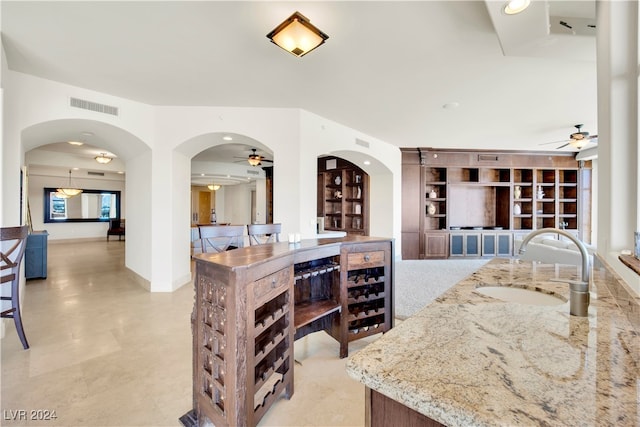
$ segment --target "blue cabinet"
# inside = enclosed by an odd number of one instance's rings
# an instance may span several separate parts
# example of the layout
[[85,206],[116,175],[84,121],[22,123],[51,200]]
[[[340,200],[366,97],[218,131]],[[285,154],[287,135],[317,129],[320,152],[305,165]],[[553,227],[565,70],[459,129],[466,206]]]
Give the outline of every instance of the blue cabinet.
[[512,253],[512,236],[511,232],[497,232],[493,231],[471,232],[462,231],[460,232],[454,232],[450,233],[450,257],[480,257],[497,256],[510,257]]
[[455,233],[451,232],[450,235],[450,257],[461,256],[477,257],[481,255],[480,251],[481,247],[480,233],[471,233],[467,232]]
[[28,235],[25,251],[25,275],[26,279],[41,278],[43,279],[47,277],[47,258],[48,232],[46,231],[35,231]]
[[508,232],[504,233],[493,233],[489,232],[482,234],[482,256],[497,256],[510,257],[512,252],[512,234]]

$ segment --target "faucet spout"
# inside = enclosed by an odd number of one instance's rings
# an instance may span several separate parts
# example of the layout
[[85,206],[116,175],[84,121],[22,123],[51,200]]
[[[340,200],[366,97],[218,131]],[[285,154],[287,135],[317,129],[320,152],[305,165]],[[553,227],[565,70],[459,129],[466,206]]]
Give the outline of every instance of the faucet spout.
[[581,254],[582,268],[580,282],[574,281],[569,281],[570,289],[570,314],[576,316],[584,317],[588,316],[588,308],[590,300],[589,292],[590,276],[590,259],[586,248],[583,243],[572,234],[564,230],[553,228],[544,228],[534,231],[525,236],[519,250],[519,254],[524,254],[526,251],[526,247],[533,238],[539,235],[549,233],[562,235],[575,243]]

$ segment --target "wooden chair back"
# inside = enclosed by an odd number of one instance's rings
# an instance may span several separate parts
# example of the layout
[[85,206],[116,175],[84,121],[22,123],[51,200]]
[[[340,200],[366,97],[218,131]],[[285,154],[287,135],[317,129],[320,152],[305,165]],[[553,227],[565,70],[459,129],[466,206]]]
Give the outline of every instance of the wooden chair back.
[[10,286],[10,292],[3,291],[0,299],[6,301],[11,301],[11,308],[3,308],[0,313],[0,317],[5,318],[13,318],[20,339],[25,350],[29,347],[22,325],[19,297],[20,267],[24,255],[28,233],[28,225],[16,227],[6,227],[0,228],[0,284]]
[[199,225],[198,227],[200,236],[202,253],[213,252],[223,252],[227,250],[238,248],[243,246],[244,236],[244,225]]
[[250,245],[257,245],[278,242],[280,241],[280,236],[282,224],[278,223],[274,224],[251,224],[247,225],[248,232]]

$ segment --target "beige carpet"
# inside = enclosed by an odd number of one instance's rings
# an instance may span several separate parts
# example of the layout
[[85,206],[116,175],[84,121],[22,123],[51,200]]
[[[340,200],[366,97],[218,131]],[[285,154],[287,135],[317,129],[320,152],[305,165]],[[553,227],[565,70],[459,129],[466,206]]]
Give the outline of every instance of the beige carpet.
[[445,260],[404,260],[395,262],[395,318],[404,319],[414,314],[458,282],[471,274],[487,263],[491,259],[449,259]]

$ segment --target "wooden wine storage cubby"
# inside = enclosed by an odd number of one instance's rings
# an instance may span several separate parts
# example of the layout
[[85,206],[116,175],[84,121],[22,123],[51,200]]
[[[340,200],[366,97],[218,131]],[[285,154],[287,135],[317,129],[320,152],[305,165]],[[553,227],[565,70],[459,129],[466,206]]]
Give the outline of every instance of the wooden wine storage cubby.
[[196,264],[194,309],[191,317],[193,338],[193,408],[179,419],[184,426],[255,426],[271,406],[283,393],[288,398],[292,396],[294,367],[293,352],[294,341],[310,333],[323,330],[339,342],[339,357],[347,357],[349,341],[389,330],[393,324],[392,278],[393,240],[354,236],[336,239],[304,240],[298,244],[279,243],[241,248],[221,253],[199,254],[194,257]]

